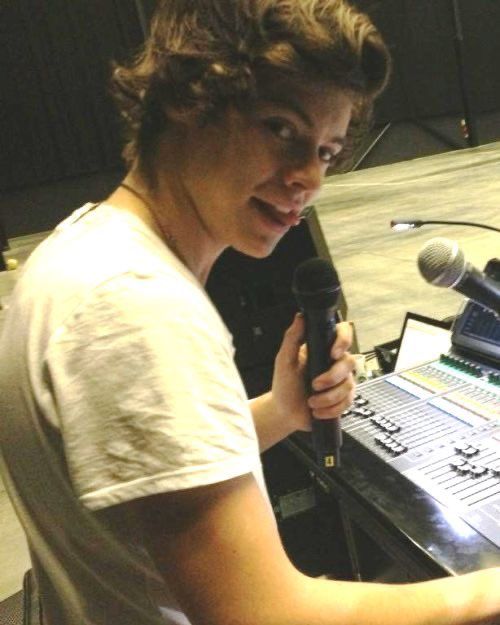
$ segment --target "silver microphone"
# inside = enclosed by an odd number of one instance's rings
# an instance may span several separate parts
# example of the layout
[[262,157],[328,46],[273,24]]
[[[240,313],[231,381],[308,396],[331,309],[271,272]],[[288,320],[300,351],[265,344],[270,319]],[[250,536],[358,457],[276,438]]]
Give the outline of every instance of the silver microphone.
[[456,242],[445,238],[437,237],[428,241],[420,251],[418,257],[418,267],[421,274],[427,282],[439,287],[452,288],[470,299],[492,311],[497,315],[500,313],[500,284],[487,276],[465,260],[464,255]]

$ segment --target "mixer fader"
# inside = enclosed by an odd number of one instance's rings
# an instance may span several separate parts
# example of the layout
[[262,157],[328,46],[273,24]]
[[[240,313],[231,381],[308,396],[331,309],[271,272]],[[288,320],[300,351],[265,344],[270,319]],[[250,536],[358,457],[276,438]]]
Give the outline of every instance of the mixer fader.
[[447,354],[435,361],[402,372],[389,374],[360,385],[353,406],[343,414],[342,429],[439,501],[451,508],[479,532],[500,547],[500,377],[497,371],[473,361]]

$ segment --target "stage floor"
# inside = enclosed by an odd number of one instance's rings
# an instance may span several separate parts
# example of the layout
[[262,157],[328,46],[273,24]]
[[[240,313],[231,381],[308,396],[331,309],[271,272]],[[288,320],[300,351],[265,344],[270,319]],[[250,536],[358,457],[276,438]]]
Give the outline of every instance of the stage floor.
[[361,352],[398,337],[406,312],[410,311],[438,319],[453,316],[458,312],[463,299],[457,292],[428,285],[419,274],[416,262],[421,247],[432,237],[443,237],[457,241],[467,260],[481,270],[490,258],[500,257],[500,233],[471,227],[442,225],[429,225],[416,230],[397,233],[390,229],[391,218],[407,217],[423,220],[451,220],[478,222],[500,228],[500,141],[476,148],[466,149],[358,171],[331,178],[315,203],[318,219],[331,256],[341,279],[348,306],[348,316],[355,323]]

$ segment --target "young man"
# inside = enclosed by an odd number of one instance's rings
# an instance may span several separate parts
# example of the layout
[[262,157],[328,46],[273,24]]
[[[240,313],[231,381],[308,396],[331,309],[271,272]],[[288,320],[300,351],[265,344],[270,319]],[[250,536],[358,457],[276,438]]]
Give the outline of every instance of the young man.
[[[309,399],[304,392],[303,320],[298,316],[287,332],[278,355],[271,392],[249,403],[233,362],[230,336],[202,289],[216,257],[229,245],[253,257],[266,257],[314,197],[328,168],[334,167],[388,77],[388,52],[370,21],[341,0],[170,0],[160,3],[144,51],[129,68],[116,68],[115,84],[130,134],[125,154],[130,172],[104,204],[85,206],[65,221],[33,254],[19,283],[5,328],[2,347],[11,367],[1,375],[6,423],[2,441],[9,485],[27,532],[46,625],[156,623],[207,625],[453,624],[479,622],[500,614],[500,570],[485,571],[461,578],[398,586],[313,580],[293,568],[282,547],[262,480],[259,453],[295,430],[310,428],[310,418],[337,418],[353,399],[349,330],[342,323],[332,352],[336,364],[314,381],[320,393]],[[29,451],[31,462],[20,463]]]

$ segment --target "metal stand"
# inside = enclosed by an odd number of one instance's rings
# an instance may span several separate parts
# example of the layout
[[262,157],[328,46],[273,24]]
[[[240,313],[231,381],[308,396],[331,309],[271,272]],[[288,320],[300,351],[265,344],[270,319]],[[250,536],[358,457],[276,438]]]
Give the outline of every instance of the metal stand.
[[472,115],[469,101],[464,69],[464,49],[463,45],[464,41],[462,24],[459,0],[450,0],[453,16],[455,31],[454,42],[455,52],[461,97],[463,113],[464,116],[462,122],[463,126],[464,136],[470,147],[475,147],[479,145],[476,124]]
[[7,268],[5,260],[3,254],[3,252],[9,249],[9,245],[4,226],[2,221],[0,219],[0,271],[5,271]]

